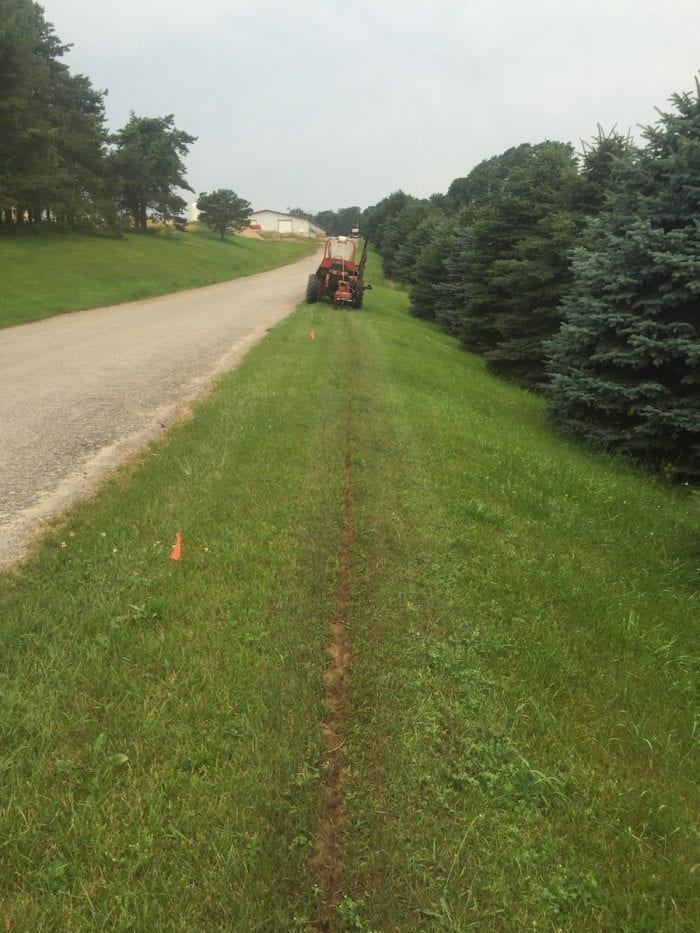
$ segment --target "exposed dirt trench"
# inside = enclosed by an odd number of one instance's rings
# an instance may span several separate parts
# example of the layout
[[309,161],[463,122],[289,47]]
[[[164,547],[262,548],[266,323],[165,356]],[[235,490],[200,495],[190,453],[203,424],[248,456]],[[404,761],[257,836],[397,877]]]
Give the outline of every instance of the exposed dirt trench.
[[320,824],[313,859],[317,885],[320,890],[320,906],[316,929],[330,933],[337,930],[337,910],[341,897],[342,875],[342,860],[341,839],[347,817],[344,801],[347,772],[344,750],[346,734],[346,714],[349,666],[351,655],[347,628],[348,614],[352,599],[352,569],[355,535],[355,504],[356,494],[353,470],[354,427],[353,418],[353,400],[356,366],[356,353],[353,345],[350,355],[348,386],[348,406],[344,431],[344,439],[342,525],[339,556],[339,574],[335,612],[330,627],[330,638],[328,650],[331,662],[326,674],[328,715],[322,727],[325,739],[325,750],[323,759],[325,782],[322,792]]

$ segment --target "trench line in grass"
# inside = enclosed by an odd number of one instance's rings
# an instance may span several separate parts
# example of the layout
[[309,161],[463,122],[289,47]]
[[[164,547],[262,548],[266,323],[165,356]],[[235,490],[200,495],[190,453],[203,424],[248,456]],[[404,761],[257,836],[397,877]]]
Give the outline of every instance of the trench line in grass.
[[329,654],[331,662],[325,674],[327,686],[326,699],[328,714],[322,726],[325,746],[323,761],[325,781],[322,791],[320,824],[315,846],[314,861],[316,881],[320,890],[320,912],[317,929],[327,931],[336,930],[337,908],[341,899],[342,867],[341,839],[347,815],[344,803],[344,793],[347,777],[344,749],[346,734],[346,712],[348,685],[348,671],[351,655],[347,629],[348,613],[352,598],[352,566],[355,537],[355,502],[356,494],[353,467],[353,449],[354,443],[353,400],[356,363],[355,347],[351,343],[347,387],[348,404],[344,429],[342,524],[339,552],[339,570],[335,612],[330,627]]

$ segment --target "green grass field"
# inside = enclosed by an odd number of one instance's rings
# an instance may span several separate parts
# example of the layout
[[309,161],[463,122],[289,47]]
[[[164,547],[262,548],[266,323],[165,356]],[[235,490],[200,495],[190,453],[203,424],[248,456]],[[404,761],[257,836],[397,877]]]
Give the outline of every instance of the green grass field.
[[[185,421],[56,525],[21,572],[0,574],[0,735],[0,913],[6,930],[301,930],[688,931],[697,929],[697,594],[692,497],[549,433],[540,399],[487,376],[481,363],[436,329],[408,317],[406,295],[377,283],[360,313],[307,305],[271,332]],[[341,606],[350,655],[337,756],[343,769],[336,904],[327,904],[314,855],[331,775],[322,725],[328,716],[328,644]],[[181,562],[168,559],[178,529],[185,539]]]
[[206,285],[267,270],[299,259],[318,248],[317,242],[264,241],[228,236],[224,241],[203,230],[188,233],[153,231],[149,235],[127,234],[118,239],[76,234],[29,235],[0,237],[0,269],[3,273],[0,294],[0,328],[71,311],[109,305]]

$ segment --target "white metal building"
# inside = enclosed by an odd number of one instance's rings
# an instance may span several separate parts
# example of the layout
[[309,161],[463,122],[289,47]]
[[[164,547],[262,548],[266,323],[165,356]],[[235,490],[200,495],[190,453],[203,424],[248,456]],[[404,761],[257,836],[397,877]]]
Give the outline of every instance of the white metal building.
[[251,225],[257,225],[263,233],[271,233],[281,235],[290,235],[314,237],[322,237],[327,234],[319,225],[308,219],[294,216],[286,213],[267,209],[253,212],[248,220]]

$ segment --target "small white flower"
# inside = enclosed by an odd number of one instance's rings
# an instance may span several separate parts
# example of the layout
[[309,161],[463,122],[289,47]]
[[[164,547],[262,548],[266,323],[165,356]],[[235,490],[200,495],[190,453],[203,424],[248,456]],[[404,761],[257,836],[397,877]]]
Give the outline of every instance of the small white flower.
[[64,548],[66,548],[67,547],[67,543],[64,541],[61,542],[61,547]]

